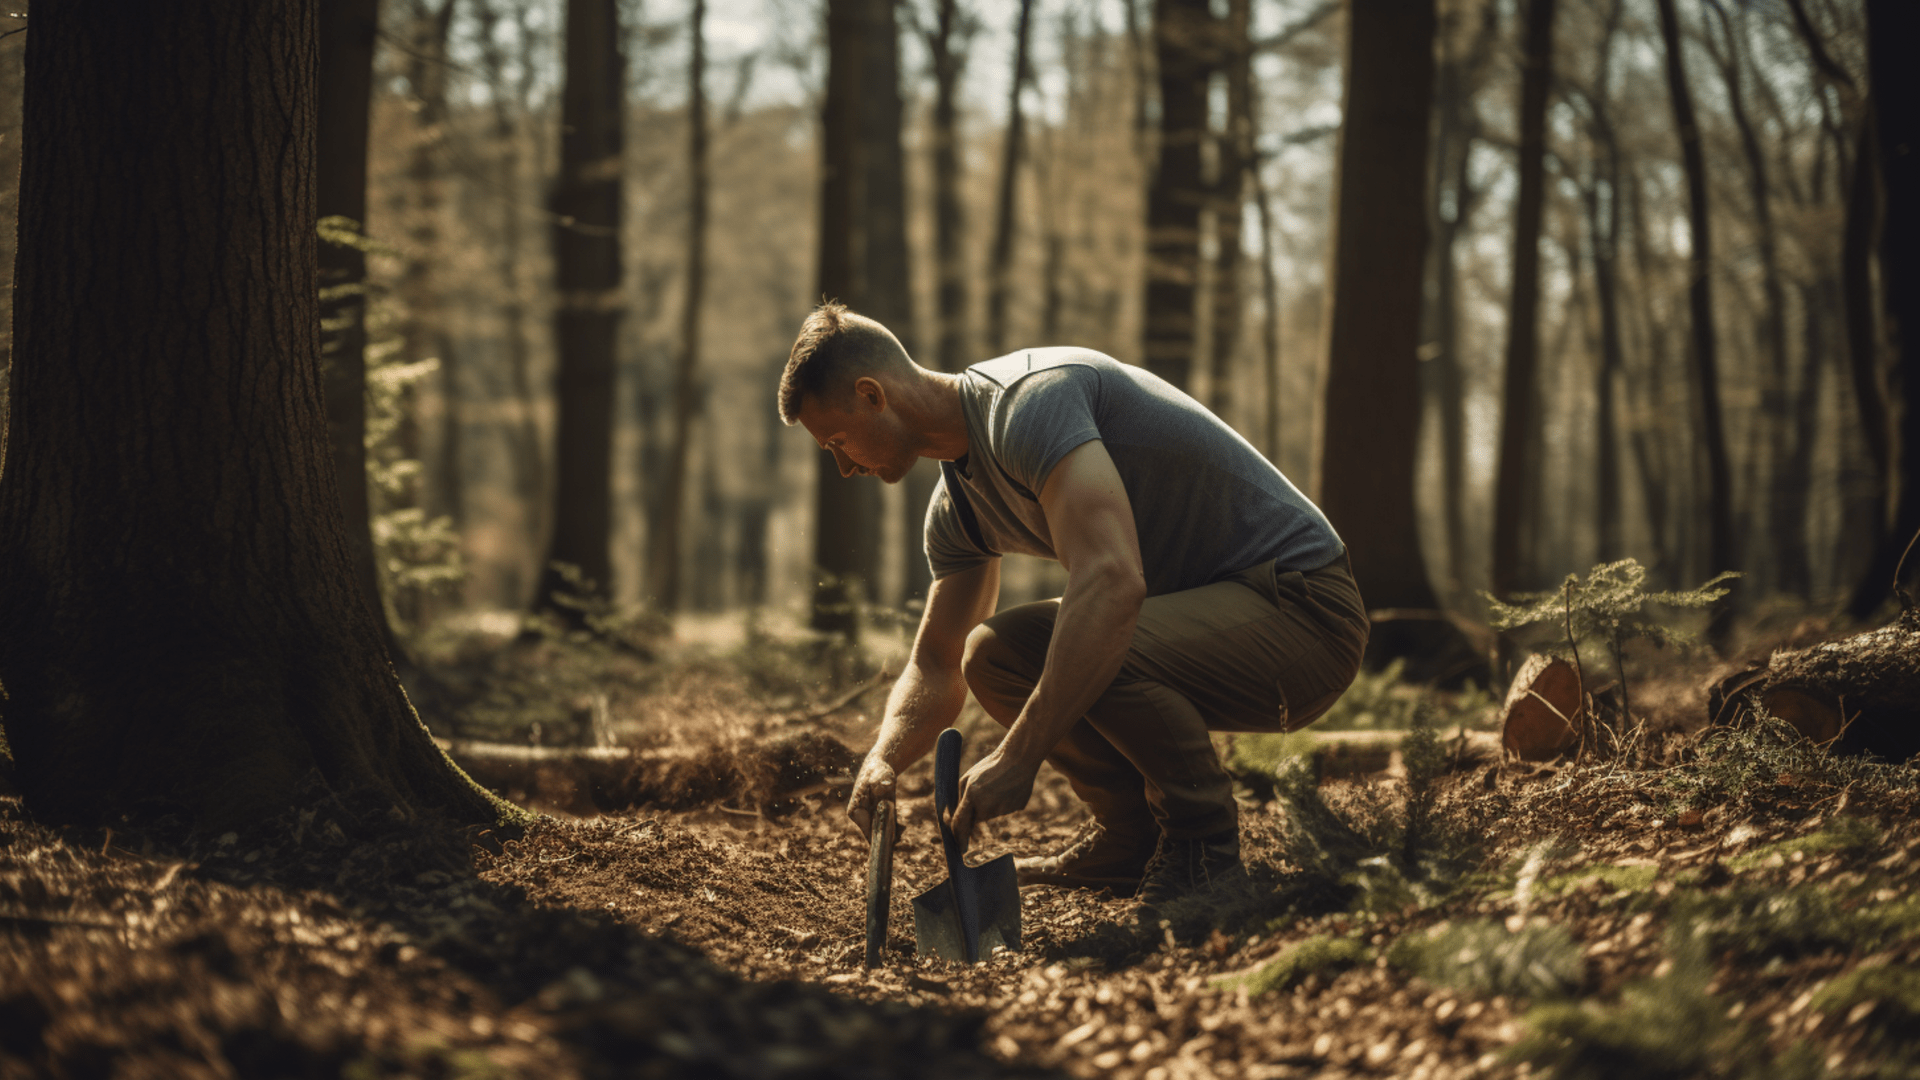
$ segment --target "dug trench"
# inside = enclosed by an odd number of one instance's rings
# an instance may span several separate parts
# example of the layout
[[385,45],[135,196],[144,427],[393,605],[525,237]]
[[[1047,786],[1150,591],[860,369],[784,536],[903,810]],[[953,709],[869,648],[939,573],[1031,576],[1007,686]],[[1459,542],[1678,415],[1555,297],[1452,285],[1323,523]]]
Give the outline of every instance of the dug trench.
[[[1375,775],[1322,782],[1280,777],[1275,798],[1243,807],[1250,886],[1213,904],[1176,906],[1147,921],[1130,901],[1042,887],[1023,894],[1024,949],[970,968],[913,957],[909,897],[942,877],[925,766],[904,777],[891,937],[883,966],[863,969],[865,845],[846,823],[832,783],[763,787],[757,805],[737,791],[585,817],[548,816],[518,838],[467,837],[352,800],[324,799],[298,815],[225,836],[50,831],[0,801],[0,1075],[581,1076],[1494,1076],[1587,1060],[1612,1063],[1593,1075],[1780,1075],[1857,1074],[1912,1060],[1920,993],[1902,974],[1920,965],[1920,840],[1911,770],[1832,758],[1776,724],[1677,743],[1666,764],[1607,762],[1527,768],[1455,756],[1428,790],[1417,845],[1406,822],[1407,780]],[[988,825],[976,854],[1040,850],[1069,836],[1082,814],[1063,781],[1046,771],[1029,812]],[[744,767],[715,750],[689,778]]]

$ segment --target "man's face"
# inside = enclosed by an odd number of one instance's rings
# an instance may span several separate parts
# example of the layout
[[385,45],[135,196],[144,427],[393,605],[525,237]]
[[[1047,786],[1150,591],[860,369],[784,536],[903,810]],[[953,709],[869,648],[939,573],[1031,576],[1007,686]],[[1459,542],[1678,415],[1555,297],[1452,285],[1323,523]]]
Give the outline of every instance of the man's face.
[[862,378],[857,384],[846,409],[836,408],[819,400],[819,395],[810,396],[799,410],[798,421],[833,456],[842,476],[873,475],[890,484],[900,482],[919,457],[909,446],[897,414],[886,407],[885,394],[872,379]]

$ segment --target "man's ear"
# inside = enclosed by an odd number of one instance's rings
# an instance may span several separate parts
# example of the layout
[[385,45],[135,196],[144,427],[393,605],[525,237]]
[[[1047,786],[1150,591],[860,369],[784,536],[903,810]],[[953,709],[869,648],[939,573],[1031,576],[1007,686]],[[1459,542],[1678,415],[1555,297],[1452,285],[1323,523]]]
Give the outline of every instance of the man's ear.
[[857,402],[875,411],[881,411],[886,405],[886,391],[879,381],[870,376],[863,376],[856,380],[853,389]]

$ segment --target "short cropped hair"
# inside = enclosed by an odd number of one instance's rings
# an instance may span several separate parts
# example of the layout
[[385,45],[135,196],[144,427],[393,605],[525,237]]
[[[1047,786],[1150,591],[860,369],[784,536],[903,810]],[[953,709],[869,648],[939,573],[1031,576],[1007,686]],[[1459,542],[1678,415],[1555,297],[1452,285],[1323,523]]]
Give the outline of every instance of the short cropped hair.
[[847,395],[858,378],[910,365],[911,361],[896,337],[879,322],[855,313],[838,301],[827,300],[808,315],[792,348],[780,383],[778,400],[781,418],[788,426],[795,424],[807,397],[817,395],[832,401]]

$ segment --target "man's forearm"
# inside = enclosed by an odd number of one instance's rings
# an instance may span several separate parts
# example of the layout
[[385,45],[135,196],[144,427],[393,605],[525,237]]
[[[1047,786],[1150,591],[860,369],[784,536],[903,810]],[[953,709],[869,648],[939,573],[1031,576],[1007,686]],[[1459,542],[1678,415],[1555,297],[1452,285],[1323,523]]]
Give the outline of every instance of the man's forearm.
[[910,766],[931,751],[941,731],[953,723],[965,702],[966,686],[959,670],[944,671],[910,659],[890,692],[882,724],[874,748],[884,762],[897,772]]
[[1043,671],[1030,698],[1003,742],[1003,754],[1035,768],[1112,683],[1126,657],[1145,594],[1145,585],[1139,574],[1121,565],[1105,565],[1070,577],[1056,620]]

